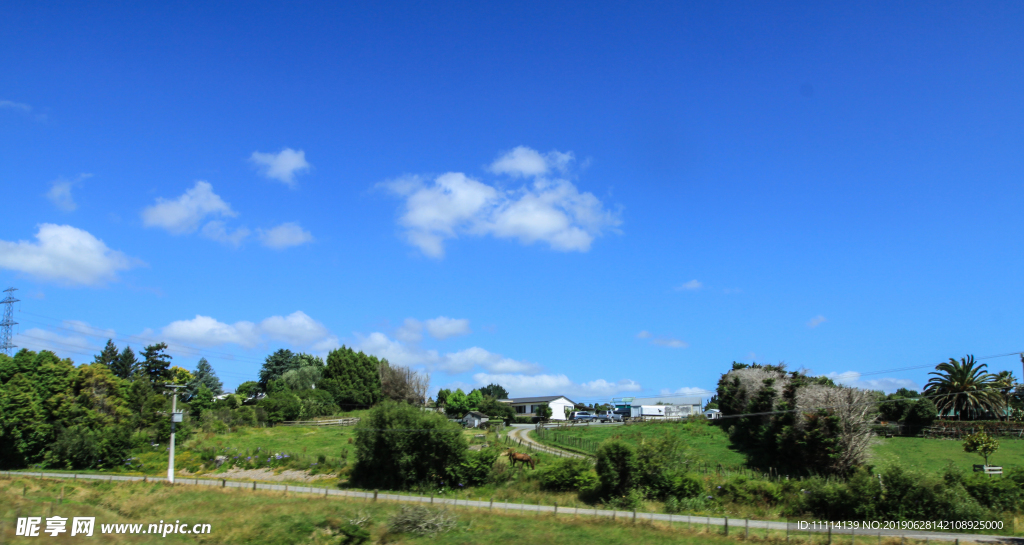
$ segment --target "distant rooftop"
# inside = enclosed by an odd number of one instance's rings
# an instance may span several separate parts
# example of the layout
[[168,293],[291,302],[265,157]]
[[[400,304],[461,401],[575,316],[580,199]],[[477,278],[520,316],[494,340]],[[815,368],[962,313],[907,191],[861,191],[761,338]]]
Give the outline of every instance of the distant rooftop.
[[565,396],[557,395],[553,396],[528,397],[520,398],[512,398],[507,401],[515,404],[524,403],[537,403],[548,402],[562,398],[565,398],[571,402],[573,401]]

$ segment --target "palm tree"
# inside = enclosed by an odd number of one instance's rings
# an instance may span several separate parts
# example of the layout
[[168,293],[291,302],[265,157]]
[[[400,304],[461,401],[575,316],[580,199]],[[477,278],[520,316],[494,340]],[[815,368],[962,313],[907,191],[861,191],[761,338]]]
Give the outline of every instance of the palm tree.
[[929,374],[937,376],[930,379],[924,391],[926,395],[932,396],[941,415],[957,415],[958,419],[965,415],[971,420],[987,411],[998,413],[1005,403],[995,376],[986,371],[987,364],[978,364],[972,354],[958,360],[951,358],[949,362],[940,364],[936,367],[937,371]]

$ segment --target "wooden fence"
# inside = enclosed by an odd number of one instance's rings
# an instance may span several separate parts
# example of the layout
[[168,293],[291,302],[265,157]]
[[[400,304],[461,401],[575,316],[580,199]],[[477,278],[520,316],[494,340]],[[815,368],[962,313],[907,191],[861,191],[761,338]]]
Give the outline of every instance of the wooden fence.
[[360,418],[345,418],[341,419],[325,420],[303,421],[283,421],[277,424],[281,426],[347,426],[354,425],[359,422]]

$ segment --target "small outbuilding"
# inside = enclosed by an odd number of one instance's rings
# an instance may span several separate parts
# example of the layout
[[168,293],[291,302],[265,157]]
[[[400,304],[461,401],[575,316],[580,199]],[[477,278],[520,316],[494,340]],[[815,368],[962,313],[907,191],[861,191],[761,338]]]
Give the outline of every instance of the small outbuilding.
[[489,416],[477,411],[470,411],[460,420],[468,427],[473,428],[477,428],[483,423],[489,420]]
[[721,418],[721,411],[717,409],[709,409],[705,411],[704,410],[704,414],[707,419],[712,420]]

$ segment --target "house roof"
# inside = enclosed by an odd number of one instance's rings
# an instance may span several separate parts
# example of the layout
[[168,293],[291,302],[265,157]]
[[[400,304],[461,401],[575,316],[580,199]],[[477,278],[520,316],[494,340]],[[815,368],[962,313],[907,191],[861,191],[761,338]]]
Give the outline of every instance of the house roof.
[[489,418],[487,415],[482,413],[478,411],[469,411],[466,416],[471,416],[477,418]]
[[553,396],[528,397],[522,398],[514,398],[510,399],[511,403],[515,404],[526,403],[537,403],[548,402],[563,398],[568,400],[571,402],[573,401],[565,396],[559,395]]
[[672,405],[703,405],[703,401],[701,397],[689,396],[670,396],[642,398],[634,398],[631,403],[632,406],[647,405],[655,405],[660,402]]

